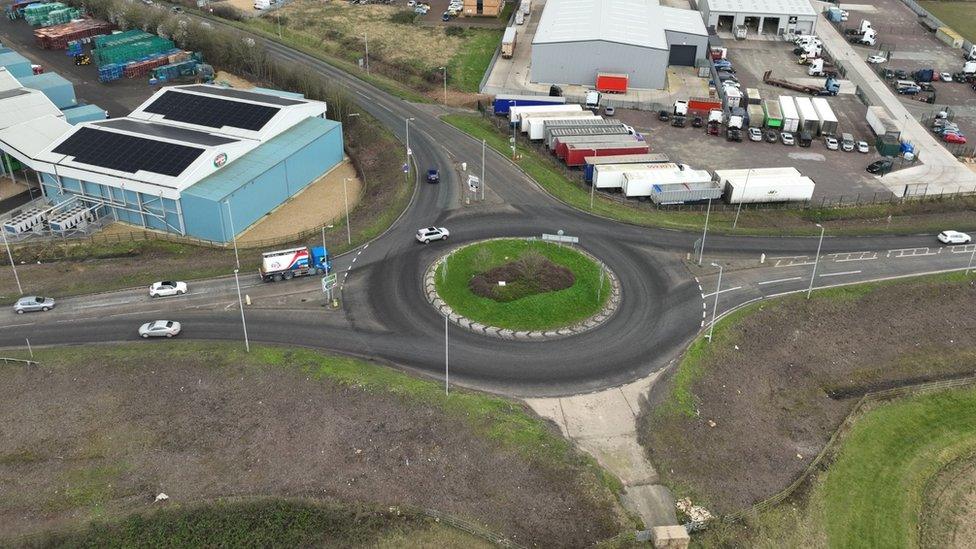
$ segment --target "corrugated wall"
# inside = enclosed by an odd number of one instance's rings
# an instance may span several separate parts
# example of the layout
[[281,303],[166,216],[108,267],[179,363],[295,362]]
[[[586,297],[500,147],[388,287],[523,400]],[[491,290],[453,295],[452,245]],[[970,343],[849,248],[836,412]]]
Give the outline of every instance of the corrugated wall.
[[637,88],[663,88],[666,80],[666,70],[668,59],[668,51],[601,41],[588,41],[584,42],[533,44],[532,48],[531,81],[540,83],[573,84],[593,86],[598,72],[624,73],[630,75],[630,86]]

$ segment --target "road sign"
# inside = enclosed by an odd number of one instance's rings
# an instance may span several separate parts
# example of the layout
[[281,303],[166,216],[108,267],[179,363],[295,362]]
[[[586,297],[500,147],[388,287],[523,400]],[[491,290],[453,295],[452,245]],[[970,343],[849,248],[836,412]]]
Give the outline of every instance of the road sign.
[[403,163],[402,169],[404,173],[408,173],[409,169],[409,167],[407,163],[405,163],[404,165]]
[[574,243],[574,244],[579,242],[579,238],[572,236],[568,236],[560,234],[555,235],[551,234],[545,234],[545,232],[542,236],[542,240],[547,241],[559,242],[566,243]]
[[321,279],[322,289],[323,292],[327,293],[336,286],[337,282],[337,274],[328,274]]
[[471,192],[477,192],[480,187],[480,180],[477,176],[469,175],[467,181],[469,188]]
[[408,148],[407,150],[407,154],[408,156],[412,155],[412,148]]

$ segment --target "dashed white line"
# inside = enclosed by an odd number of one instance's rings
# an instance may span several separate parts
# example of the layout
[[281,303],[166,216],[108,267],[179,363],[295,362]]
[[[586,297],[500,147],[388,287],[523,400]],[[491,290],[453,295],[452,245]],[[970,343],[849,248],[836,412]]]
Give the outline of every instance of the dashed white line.
[[357,256],[353,258],[352,263],[354,263],[357,261],[358,257],[358,254]]
[[855,271],[851,271],[832,273],[826,273],[818,275],[821,277],[827,277],[847,275],[859,274],[863,271],[857,270]]
[[716,293],[724,293],[736,290],[741,289],[741,286],[731,287],[733,288],[722,289],[721,291],[708,294],[702,297],[710,297],[716,295]]
[[793,277],[781,279],[766,281],[759,282],[756,284],[761,285],[772,284],[785,282],[799,280],[803,277],[796,276],[798,277]]

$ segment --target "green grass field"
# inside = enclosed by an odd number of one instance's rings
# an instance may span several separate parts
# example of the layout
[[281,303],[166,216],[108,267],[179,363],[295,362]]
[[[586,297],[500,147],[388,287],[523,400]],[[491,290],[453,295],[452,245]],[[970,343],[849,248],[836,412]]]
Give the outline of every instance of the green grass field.
[[487,69],[495,50],[500,42],[503,30],[499,29],[467,29],[465,33],[466,41],[452,59],[448,67],[448,87],[464,92],[477,93],[479,85]]
[[918,3],[933,15],[971,41],[976,42],[976,5],[970,1],[943,1],[923,0]]
[[[543,330],[571,325],[597,313],[610,295],[610,281],[604,276],[602,290],[598,291],[600,280],[600,269],[593,261],[570,248],[552,244],[511,239],[491,241],[463,248],[449,257],[446,281],[443,276],[443,264],[437,271],[437,289],[440,295],[458,314],[491,326],[523,330]],[[513,261],[529,250],[537,251],[555,263],[569,268],[575,275],[574,285],[563,290],[534,295],[507,302],[501,302],[477,296],[470,291],[468,284],[473,276],[490,268]],[[482,259],[478,250],[486,250],[491,254]]]

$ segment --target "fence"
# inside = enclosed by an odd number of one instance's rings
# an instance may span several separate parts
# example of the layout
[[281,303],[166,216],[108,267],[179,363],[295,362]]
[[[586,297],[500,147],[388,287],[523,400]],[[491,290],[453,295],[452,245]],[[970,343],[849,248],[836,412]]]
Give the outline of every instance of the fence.
[[5,365],[10,363],[17,364],[23,364],[27,366],[36,366],[39,364],[37,361],[20,359],[4,357],[0,357],[0,361],[2,361]]
[[791,484],[773,496],[745,510],[723,516],[722,521],[737,521],[749,516],[753,516],[778,504],[790,497],[810,479],[815,472],[823,470],[831,459],[836,456],[840,439],[849,431],[868,403],[877,401],[890,400],[901,397],[976,385],[976,376],[969,376],[961,378],[923,383],[864,394],[832,435],[821,451]]

